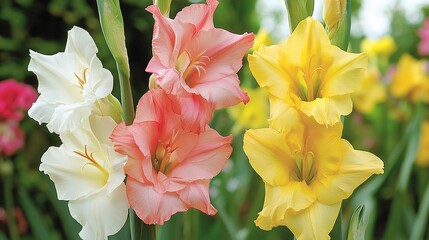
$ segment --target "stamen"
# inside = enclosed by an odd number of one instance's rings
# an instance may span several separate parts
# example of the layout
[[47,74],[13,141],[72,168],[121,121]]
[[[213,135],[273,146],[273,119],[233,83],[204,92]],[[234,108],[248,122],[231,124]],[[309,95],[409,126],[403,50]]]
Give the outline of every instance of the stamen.
[[109,175],[105,168],[100,165],[95,159],[93,155],[93,153],[89,154],[88,155],[87,146],[86,144],[85,147],[84,153],[81,152],[76,150],[77,151],[72,151],[76,154],[90,161],[91,162],[85,163],[83,167],[84,167],[88,164],[93,166],[97,168],[104,174],[107,176],[109,176]]
[[83,90],[84,84],[86,84],[86,76],[87,68],[85,68],[83,74],[83,79],[81,78],[74,72],[75,77],[78,79],[78,82],[81,89]]

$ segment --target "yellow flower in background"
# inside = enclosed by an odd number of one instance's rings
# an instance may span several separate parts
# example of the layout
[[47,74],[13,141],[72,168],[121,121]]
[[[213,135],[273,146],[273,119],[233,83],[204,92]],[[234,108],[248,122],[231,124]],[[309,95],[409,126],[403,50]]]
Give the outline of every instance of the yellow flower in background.
[[342,126],[341,122],[329,128],[319,124],[312,119],[302,115],[302,119],[298,125],[287,125],[287,131],[280,132],[270,128],[248,130],[244,136],[244,150],[249,159],[250,164],[261,177],[265,184],[265,198],[263,208],[255,222],[257,226],[264,230],[269,230],[276,226],[283,225],[287,226],[298,239],[329,239],[329,234],[333,227],[339,212],[342,200],[348,198],[356,188],[373,174],[383,173],[383,162],[376,156],[368,152],[354,150],[349,142],[341,138]]
[[392,80],[390,87],[390,90],[393,96],[397,98],[404,98],[408,97],[413,102],[429,102],[429,77],[425,70],[425,64],[423,61],[415,59],[411,55],[405,54],[399,60],[397,72],[393,75]]
[[331,44],[322,25],[314,19],[310,17],[299,23],[296,29],[285,43],[268,47],[262,46],[251,54],[248,58],[251,71],[260,86],[268,89],[271,109],[269,123],[271,127],[281,130],[286,125],[283,123],[296,121],[297,110],[315,119],[319,124],[330,125],[340,122],[341,115],[348,115],[352,110],[352,103],[350,94],[356,90],[367,66],[367,59],[366,54],[358,54],[348,53]]
[[273,41],[271,37],[267,31],[265,29],[261,28],[255,36],[253,48],[252,46],[251,50],[256,50],[261,46],[263,45],[266,46],[270,45],[274,42]]
[[421,134],[420,139],[419,148],[416,159],[416,164],[423,167],[429,167],[429,121],[423,121],[421,127]]
[[243,87],[243,90],[248,93],[250,100],[246,105],[242,103],[232,107],[227,108],[228,113],[234,120],[235,124],[232,129],[232,133],[235,134],[245,129],[254,128],[260,128],[267,127],[268,124],[267,119],[269,113],[268,106],[268,95],[265,90],[261,88],[255,89],[247,88]]
[[376,104],[382,102],[386,100],[386,90],[384,84],[380,80],[380,75],[379,71],[375,68],[369,68],[365,73],[364,77],[358,89],[352,94],[353,106],[360,112],[365,113],[369,113],[372,111]]
[[365,39],[361,42],[361,50],[365,52],[367,52],[369,58],[374,58],[378,57],[387,58],[391,56],[396,50],[396,45],[393,38],[390,36],[384,36],[377,40],[373,40]]

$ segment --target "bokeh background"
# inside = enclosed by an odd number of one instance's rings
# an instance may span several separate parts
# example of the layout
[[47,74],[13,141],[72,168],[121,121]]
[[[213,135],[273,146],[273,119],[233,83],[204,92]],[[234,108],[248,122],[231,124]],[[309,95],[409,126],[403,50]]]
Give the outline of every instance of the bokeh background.
[[[421,133],[420,123],[426,116],[424,112],[428,105],[413,103],[404,99],[396,99],[388,93],[386,99],[368,113],[356,111],[345,118],[344,138],[348,139],[355,148],[373,152],[385,162],[386,172],[383,176],[376,176],[359,188],[349,200],[344,201],[341,221],[345,233],[351,215],[356,207],[364,203],[366,208],[367,239],[408,239],[417,223],[423,226],[423,239],[429,239],[428,215],[420,216],[419,212],[429,209],[429,204],[423,202],[429,179],[429,168],[413,164],[419,148],[419,137],[429,138]],[[253,126],[246,125],[258,118],[266,119],[267,98],[262,97],[262,107],[256,106],[255,116],[240,119],[240,114],[244,111],[243,106],[216,112],[211,125],[223,135],[234,134],[234,151],[225,169],[211,183],[211,194],[213,205],[220,211],[212,218],[194,210],[174,215],[170,221],[158,229],[158,239],[294,239],[287,227],[278,227],[269,232],[263,231],[256,227],[253,222],[262,208],[264,192],[263,183],[250,166],[242,148],[243,131]],[[37,77],[27,70],[29,59],[29,49],[49,55],[64,51],[68,30],[76,25],[88,30],[99,48],[98,57],[117,79],[115,64],[102,35],[95,0],[0,0],[0,80],[13,79],[37,87]],[[66,202],[57,199],[54,187],[48,176],[38,171],[41,156],[49,146],[60,144],[58,137],[48,132],[45,126],[40,126],[33,120],[27,117],[20,123],[26,134],[25,146],[8,159],[12,166],[12,177],[7,188],[4,179],[0,178],[0,240],[9,239],[5,209],[5,199],[13,199],[14,211],[21,239],[79,239],[80,226],[69,214]],[[388,36],[393,40],[394,47],[372,47],[373,51],[388,52],[384,57],[378,56],[375,65],[379,71],[378,78],[387,89],[394,69],[400,58],[407,53],[425,64],[429,57],[418,53],[418,45],[421,41],[418,31],[429,16],[429,0],[401,1],[366,1],[352,0],[352,34],[349,51],[359,53],[362,49],[362,42]],[[286,11],[283,0],[219,0],[220,4],[214,15],[215,26],[236,33],[266,31],[269,36],[263,42],[269,45],[283,40],[289,34]],[[130,62],[132,90],[135,104],[147,90],[149,74],[144,71],[151,56],[151,42],[153,27],[153,16],[144,9],[153,2],[150,0],[121,0],[121,6],[124,19],[126,40]],[[258,87],[245,64],[239,74],[244,87],[251,89]],[[172,0],[171,17],[188,4],[203,1],[191,0]],[[127,224],[122,231],[108,239],[129,239]],[[322,20],[322,1],[316,1],[315,18]],[[114,95],[119,99],[119,84],[115,82]],[[407,186],[404,191],[398,191],[398,184]],[[0,170],[4,171],[5,165],[0,163]]]

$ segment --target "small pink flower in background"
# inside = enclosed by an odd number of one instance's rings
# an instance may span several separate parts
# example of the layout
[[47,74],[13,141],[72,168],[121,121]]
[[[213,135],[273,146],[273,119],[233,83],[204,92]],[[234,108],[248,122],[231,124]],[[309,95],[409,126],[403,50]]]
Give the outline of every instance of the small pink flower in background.
[[212,178],[219,173],[227,161],[232,151],[231,144],[232,136],[223,137],[207,125],[204,131],[193,131],[195,126],[199,126],[201,122],[194,123],[195,119],[182,117],[182,111],[188,107],[180,105],[190,103],[182,100],[178,96],[167,94],[163,89],[155,89],[148,92],[141,98],[137,107],[137,114],[133,124],[126,127],[124,123],[119,124],[112,133],[111,138],[114,143],[117,152],[128,155],[129,159],[125,166],[127,196],[131,206],[139,217],[147,224],[162,224],[169,219],[174,213],[186,211],[190,208],[195,208],[211,216],[217,212],[210,202],[209,193],[209,183]]
[[0,81],[0,121],[5,120],[9,120],[18,121],[22,120],[23,116],[24,116],[23,112],[27,111],[35,101],[37,97],[37,93],[31,86],[21,83],[17,82],[12,79]]
[[420,41],[418,45],[418,51],[420,55],[428,55],[429,53],[429,18],[425,20],[423,25],[422,28],[419,29],[418,34],[419,35],[421,40]]
[[22,130],[19,125],[19,121],[0,121],[0,155],[5,154],[3,155],[9,156],[13,155],[19,149],[24,145],[24,134]]
[[154,55],[148,65],[146,71],[154,74],[158,85],[168,93],[181,96],[184,92],[199,94],[204,98],[216,109],[232,106],[242,102],[246,103],[250,100],[248,96],[239,86],[237,71],[241,68],[243,55],[252,47],[254,35],[246,33],[242,35],[234,34],[222,29],[215,28],[213,24],[213,14],[218,4],[218,0],[207,0],[207,4],[193,4],[185,8],[172,19],[163,16],[157,6],[153,5],[146,9],[154,15],[155,23],[152,45]]

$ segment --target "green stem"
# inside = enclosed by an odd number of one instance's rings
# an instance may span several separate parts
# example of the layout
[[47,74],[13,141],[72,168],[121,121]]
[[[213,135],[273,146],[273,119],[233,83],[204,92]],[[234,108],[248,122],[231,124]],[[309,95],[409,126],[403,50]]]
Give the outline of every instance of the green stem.
[[131,125],[135,117],[135,114],[133,101],[131,87],[129,79],[130,77],[129,70],[125,70],[128,68],[128,64],[121,63],[123,62],[118,60],[116,65],[118,70],[120,87],[121,95],[121,101],[123,113],[123,118],[126,125]]
[[129,208],[129,216],[131,235],[131,240],[156,240],[156,226],[154,225],[150,225],[146,224],[137,217],[133,209]]
[[[19,238],[19,234],[18,229],[16,224],[16,220],[13,211],[14,202],[13,197],[13,174],[10,172],[3,171],[1,175],[3,176],[3,184],[5,203],[5,207],[9,231],[11,240],[18,240]],[[6,161],[0,163],[2,165],[1,168],[9,168],[5,165],[11,164],[10,162]]]

